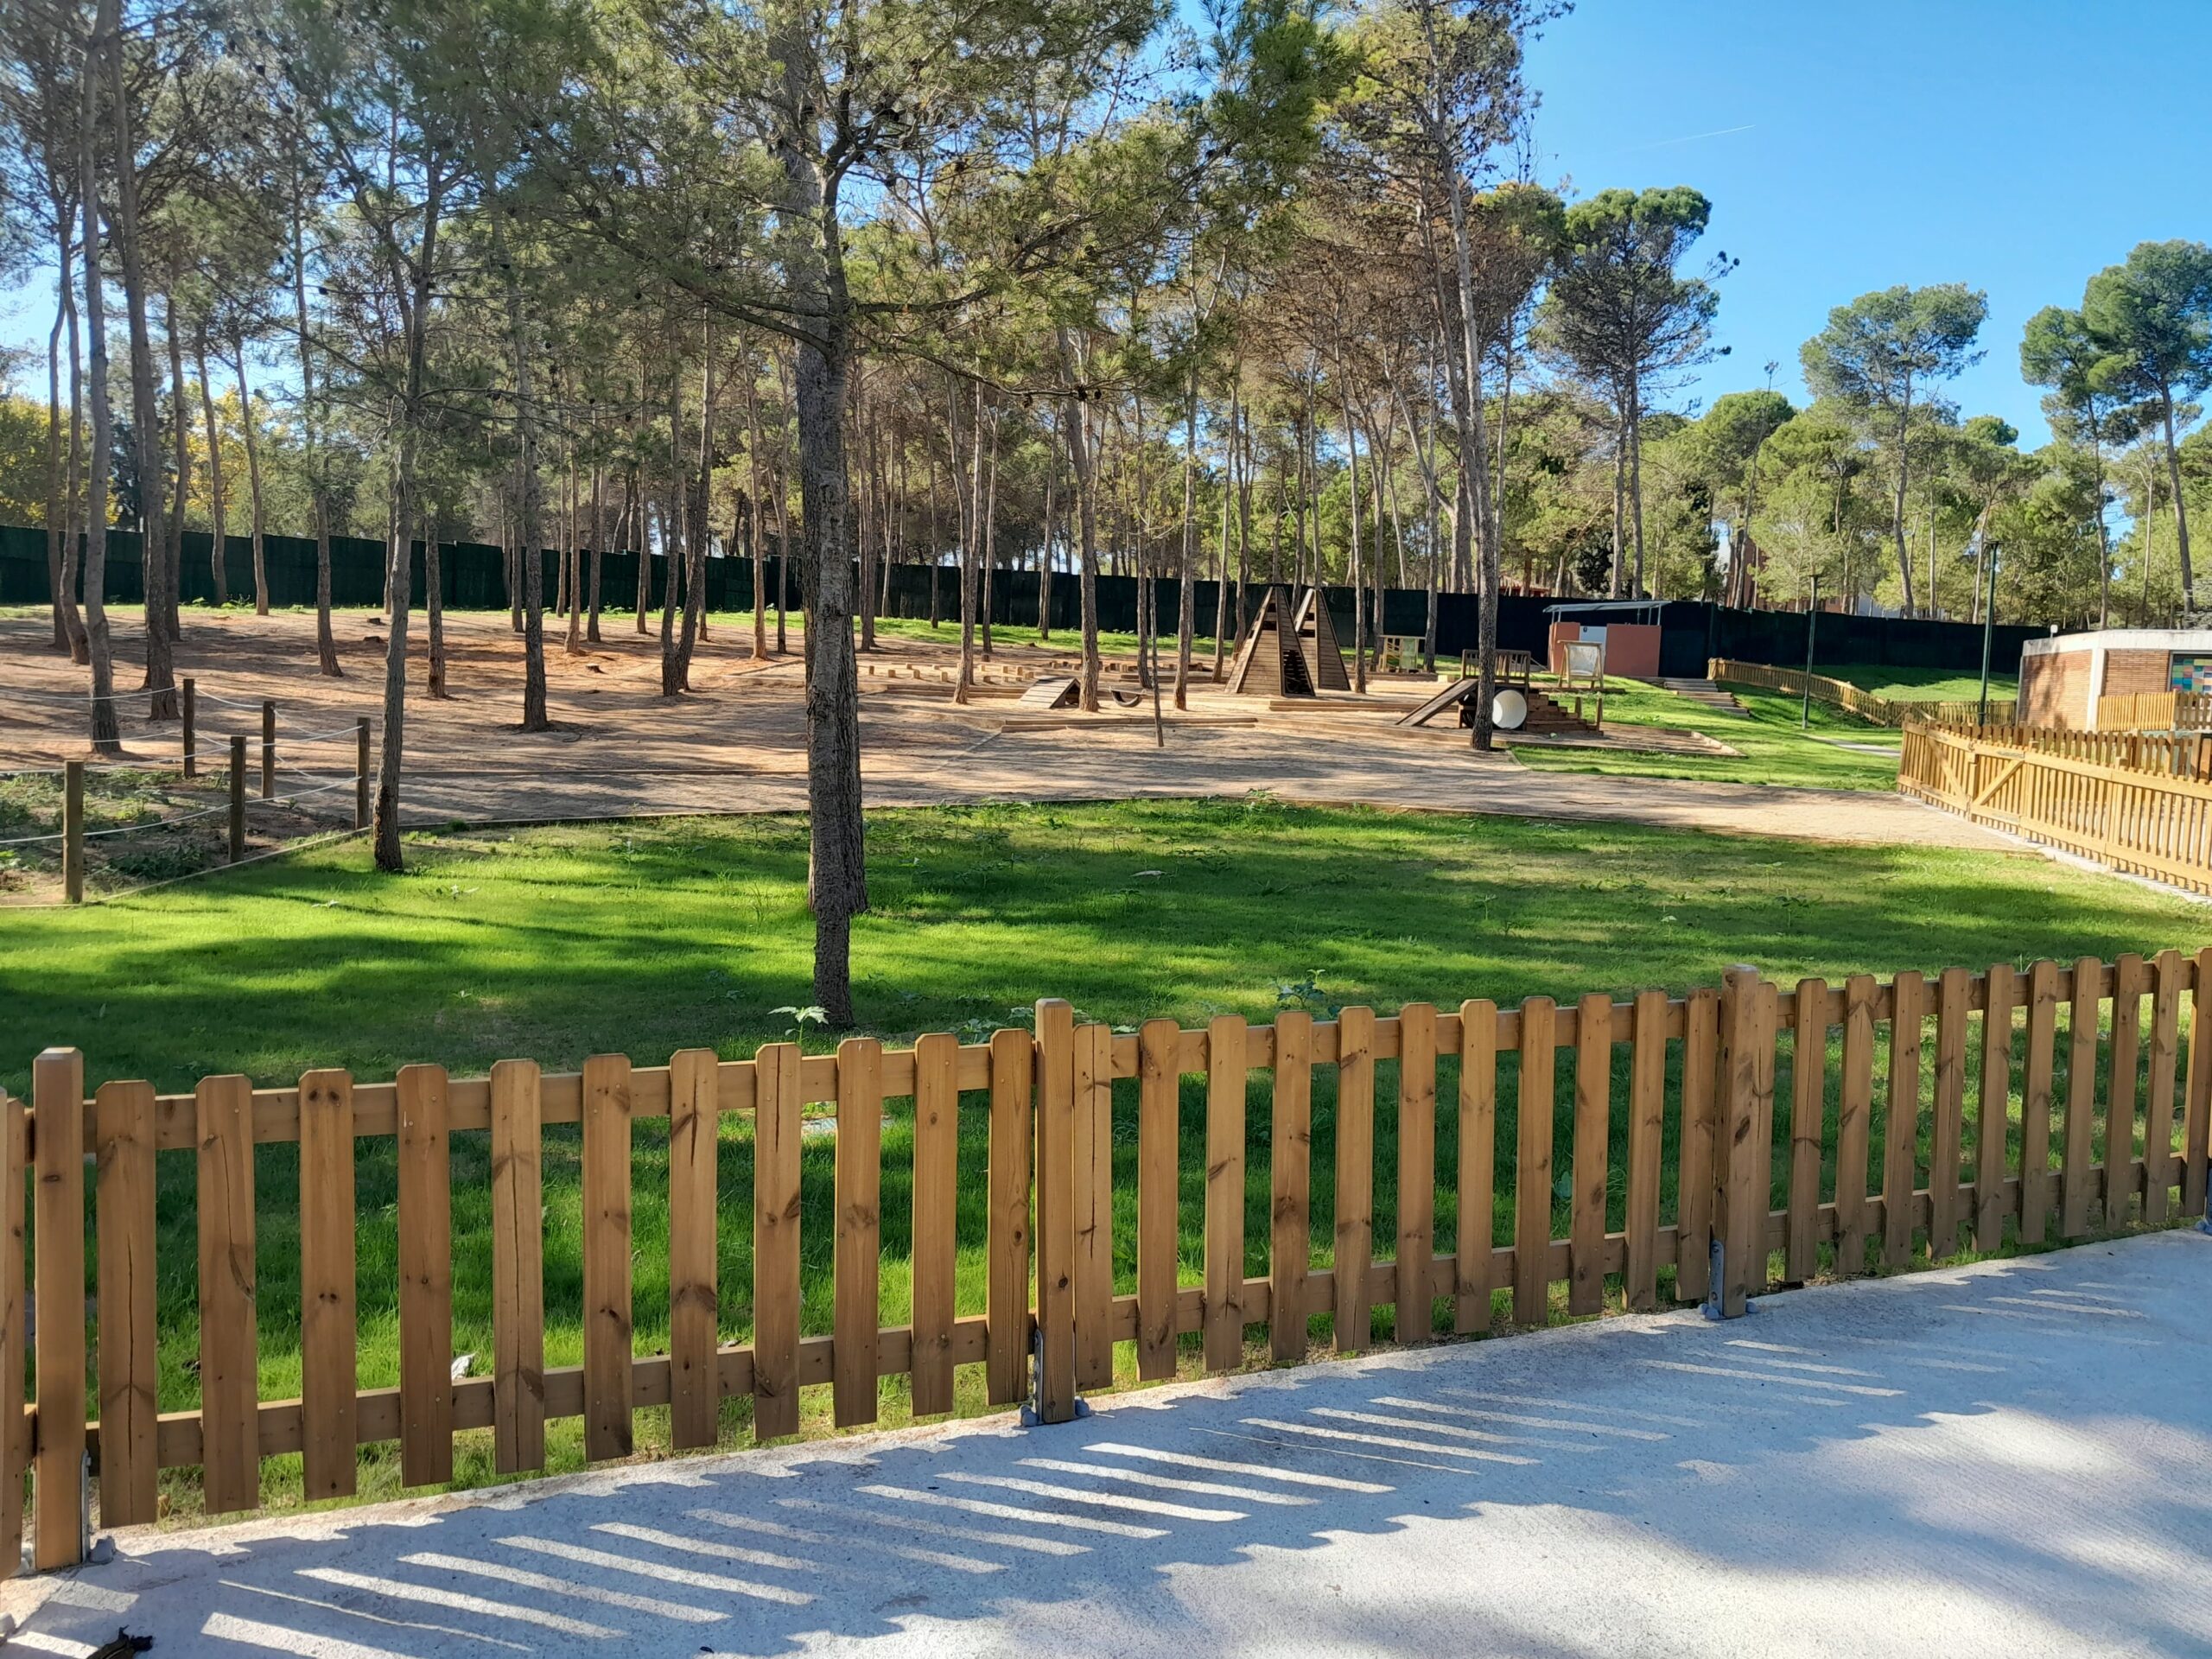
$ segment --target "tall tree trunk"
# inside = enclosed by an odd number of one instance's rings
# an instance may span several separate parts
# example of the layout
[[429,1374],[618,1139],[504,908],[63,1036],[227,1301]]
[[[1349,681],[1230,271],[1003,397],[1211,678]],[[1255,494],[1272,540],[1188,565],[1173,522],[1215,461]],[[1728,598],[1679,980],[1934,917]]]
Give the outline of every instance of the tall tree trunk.
[[89,353],[86,380],[91,403],[91,460],[86,473],[86,510],[84,564],[84,612],[90,672],[89,721],[91,743],[96,753],[111,755],[121,753],[109,625],[105,606],[108,466],[112,438],[99,210],[100,194],[97,158],[101,52],[120,55],[119,0],[98,0],[94,24],[86,50],[79,135],[85,308]]
[[46,527],[53,647],[59,652],[73,651],[73,632],[67,620],[72,601],[63,582],[63,545],[67,531],[64,490],[60,361],[72,264],[68,237],[62,235],[59,250],[56,308],[48,343],[48,403],[46,452]]
[[1354,690],[1363,696],[1367,690],[1367,644],[1365,580],[1361,538],[1358,459],[1357,452],[1357,430],[1351,407],[1348,376],[1340,388],[1349,488],[1350,585],[1353,599],[1355,658]]
[[290,229],[295,325],[302,382],[302,418],[309,479],[310,510],[316,547],[316,637],[319,674],[327,677],[343,677],[335,646],[332,614],[332,572],[327,462],[324,450],[305,276],[304,207],[307,193],[294,149],[291,153]]
[[[816,920],[815,1000],[833,1027],[854,1023],[849,955],[851,918],[868,909],[848,490],[843,425],[852,343],[852,307],[846,286],[836,199],[825,189],[821,158],[811,151],[810,126],[783,128],[777,145],[785,189],[777,213],[785,232],[780,252],[784,281],[798,315],[810,319],[810,335],[797,345],[794,372],[804,548],[802,577],[805,619],[810,828],[809,900]],[[806,48],[772,30],[771,55],[783,61],[785,101],[795,111],[810,102]]]
[[1909,482],[1909,427],[1911,397],[1909,381],[1900,407],[1897,435],[1897,478],[1893,499],[1892,531],[1902,584],[1901,615],[1909,620],[1916,615],[1912,564],[1905,526],[1905,508]]
[[1631,379],[1629,404],[1630,412],[1627,431],[1630,455],[1630,493],[1632,513],[1634,559],[1633,598],[1649,597],[1646,583],[1644,524],[1641,489],[1641,422],[1640,386]]
[[[174,582],[181,588],[181,551],[192,477],[190,430],[180,329],[173,296],[164,295],[165,337],[170,372],[172,422],[171,500],[165,535],[167,567]],[[173,588],[168,609],[172,642],[181,638],[176,587]]]
[[1482,403],[1481,342],[1473,286],[1471,240],[1465,221],[1465,190],[1455,164],[1446,194],[1448,200],[1459,303],[1461,347],[1465,359],[1465,397],[1459,413],[1463,476],[1471,481],[1470,499],[1479,549],[1478,594],[1478,674],[1472,745],[1478,751],[1492,747],[1492,703],[1495,697],[1498,612],[1498,551],[1497,525],[1490,499],[1487,467],[1482,464],[1487,451]]
[[424,554],[427,662],[426,688],[434,702],[448,699],[448,660],[443,625],[442,570],[435,516],[424,512],[418,519]]
[[664,526],[667,561],[659,627],[662,696],[675,696],[683,689],[675,621],[683,599],[682,592],[688,547],[687,533],[689,492],[681,431],[681,364],[671,370],[668,407],[671,437],[669,495]]
[[1617,407],[1614,431],[1612,493],[1611,563],[1608,597],[1618,599],[1624,595],[1627,575],[1628,536],[1626,527],[1626,476],[1628,453],[1628,421],[1624,401]]
[[433,148],[424,170],[428,180],[417,254],[410,271],[397,248],[396,230],[389,233],[386,253],[395,289],[407,293],[403,312],[405,353],[405,379],[394,475],[397,531],[393,537],[387,572],[390,626],[387,637],[383,693],[383,715],[372,822],[372,851],[378,868],[397,874],[404,865],[399,825],[399,787],[404,754],[407,645],[411,602],[411,562],[409,539],[426,387],[427,332],[443,199],[443,161]]
[[697,642],[704,632],[707,544],[710,535],[709,498],[712,467],[712,412],[715,396],[714,340],[709,326],[703,342],[702,400],[699,435],[699,472],[696,496],[687,514],[687,553],[685,602],[677,666],[678,690],[690,690],[690,673]]
[[269,615],[270,604],[265,558],[265,512],[257,435],[246,369],[245,345],[243,335],[234,332],[232,338],[241,411],[241,432],[248,473],[251,565],[257,615]]
[[753,556],[753,660],[757,663],[766,657],[766,557],[763,531],[763,505],[764,474],[761,454],[761,435],[758,403],[758,378],[748,357],[745,360],[748,471],[750,487],[748,510],[749,536]]
[[195,363],[208,457],[212,530],[210,554],[210,568],[213,601],[219,607],[228,603],[226,561],[227,549],[227,513],[219,425],[207,366],[207,325],[203,319],[195,334]]
[[591,538],[588,607],[586,638],[590,645],[601,643],[601,623],[604,550],[607,545],[607,525],[605,517],[605,467],[594,431],[594,455],[591,482]]
[[[975,645],[976,538],[982,514],[983,469],[982,435],[982,385],[979,378],[974,387],[974,413],[969,429],[969,476],[965,493],[958,498],[960,526],[958,576],[960,645],[953,701],[959,705],[969,702],[973,681]],[[957,462],[959,435],[959,398],[957,383],[949,399],[950,430]]]
[[73,664],[82,666],[89,663],[89,650],[77,597],[81,569],[84,505],[82,494],[86,471],[82,410],[84,383],[79,339],[79,315],[67,258],[56,261],[62,286],[69,368],[68,450],[58,596],[60,600]]
[[2183,609],[2193,620],[2196,611],[2191,547],[2185,497],[2178,460],[2176,414],[2171,386],[2162,388],[2162,407],[2164,444],[2176,519],[2177,550]]
[[[134,448],[138,481],[146,613],[144,687],[150,691],[149,718],[175,719],[180,713],[174,685],[172,645],[176,624],[170,613],[175,579],[155,508],[162,475],[156,375],[147,309],[147,289],[139,218],[137,160],[119,33],[110,50],[106,64],[117,210],[110,228],[121,258],[128,325]],[[95,467],[107,465],[105,451],[98,451],[92,461]]]
[[1198,400],[1198,376],[1195,359],[1188,379],[1185,442],[1182,532],[1179,539],[1178,643],[1173,705],[1179,711],[1187,709],[1193,641],[1193,618],[1195,594],[1196,436]]

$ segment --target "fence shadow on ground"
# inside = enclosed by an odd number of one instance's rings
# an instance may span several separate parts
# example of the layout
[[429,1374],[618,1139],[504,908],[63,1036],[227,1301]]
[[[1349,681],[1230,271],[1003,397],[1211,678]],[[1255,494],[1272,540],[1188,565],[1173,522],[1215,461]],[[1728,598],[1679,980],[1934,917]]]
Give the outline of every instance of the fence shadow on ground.
[[901,1637],[916,1650],[1432,1650],[1456,1630],[1461,1651],[1579,1657],[1691,1640],[1705,1619],[1767,1620],[1782,1652],[1924,1617],[1927,1636],[2007,1627],[2033,1650],[2088,1649],[2126,1636],[2147,1651],[2195,1650],[2212,1632],[2187,1562],[2212,1549],[2212,1520],[2199,1491],[2212,1447],[2212,1398],[2186,1382],[2208,1358],[2194,1314],[2212,1242],[2178,1234],[1764,1300],[1754,1318],[1715,1325],[1690,1313],[1579,1325],[1522,1338],[1389,1354],[1116,1400],[1074,1425],[1025,1430],[1007,1421],[709,1459],[514,1489],[463,1505],[124,1540],[118,1560],[66,1582],[35,1624],[48,1652],[108,1639],[120,1622],[178,1652],[286,1651],[340,1659],[604,1651],[785,1653],[839,1639]]

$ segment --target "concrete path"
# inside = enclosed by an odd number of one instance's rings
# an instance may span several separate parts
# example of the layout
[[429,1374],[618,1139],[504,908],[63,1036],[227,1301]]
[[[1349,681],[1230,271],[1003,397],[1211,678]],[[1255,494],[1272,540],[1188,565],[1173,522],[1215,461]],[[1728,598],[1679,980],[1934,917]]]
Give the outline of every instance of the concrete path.
[[122,1625],[157,1637],[156,1659],[278,1653],[334,1659],[559,1654],[1160,1655],[1391,1654],[1569,1656],[2205,1654],[2212,1651],[2212,1340],[2205,1332],[2212,1238],[2172,1232],[2040,1256],[1762,1298],[1750,1319],[1719,1325],[1687,1312],[1105,1398],[1087,1421],[1027,1432],[1001,1420],[658,1466],[278,1524],[121,1538],[118,1558],[60,1583],[9,1650],[84,1655]]

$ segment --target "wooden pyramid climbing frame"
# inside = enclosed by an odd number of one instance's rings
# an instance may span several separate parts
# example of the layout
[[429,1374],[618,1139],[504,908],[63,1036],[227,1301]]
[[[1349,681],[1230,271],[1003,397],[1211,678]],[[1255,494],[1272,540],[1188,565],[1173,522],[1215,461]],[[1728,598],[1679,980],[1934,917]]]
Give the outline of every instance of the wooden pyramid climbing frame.
[[1350,691],[1352,686],[1327,607],[1318,588],[1308,588],[1296,612],[1296,635],[1308,670],[1308,677],[1319,691]]
[[1287,588],[1271,583],[1261,601],[1231,667],[1229,687],[1231,693],[1274,696],[1312,697],[1316,695],[1313,677],[1300,644]]

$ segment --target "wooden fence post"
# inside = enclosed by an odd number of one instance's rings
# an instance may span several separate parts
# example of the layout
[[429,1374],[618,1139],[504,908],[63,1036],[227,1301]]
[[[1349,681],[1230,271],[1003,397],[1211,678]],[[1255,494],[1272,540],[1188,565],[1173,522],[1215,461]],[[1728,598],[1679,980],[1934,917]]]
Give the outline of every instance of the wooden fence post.
[[31,1460],[29,1423],[23,1396],[27,1287],[25,1280],[25,1203],[29,1121],[23,1101],[0,1093],[0,1579],[13,1575],[19,1569],[23,1535],[23,1478]]
[[85,855],[85,805],[84,798],[85,763],[78,759],[66,761],[63,821],[63,868],[66,902],[72,904],[82,903],[84,895]]
[[356,722],[355,830],[366,830],[370,825],[372,815],[370,772],[371,721],[368,716],[359,716]]
[[198,775],[196,732],[196,680],[192,677],[183,677],[182,681],[181,759],[183,777],[190,780]]
[[276,766],[276,705],[274,701],[264,699],[262,704],[260,762],[260,795],[264,800],[274,797]]
[[1763,1287],[1766,1260],[1765,1224],[1770,1179],[1767,1136],[1758,1134],[1758,1112],[1771,1113],[1771,1067],[1765,1069],[1768,1092],[1764,1103],[1758,1098],[1761,1073],[1757,1053],[1760,982],[1756,969],[1742,968],[1728,973],[1722,995],[1720,1054],[1719,1059],[1719,1107],[1714,1160],[1714,1236],[1720,1245],[1720,1277],[1711,1287],[1707,1309],[1714,1318],[1731,1319],[1743,1315],[1754,1278]]
[[37,1192],[34,1213],[37,1305],[45,1313],[35,1321],[35,1382],[38,1413],[34,1567],[41,1572],[77,1565],[84,1559],[86,1520],[84,1479],[86,1452],[85,1205],[83,1169],[83,1058],[79,1050],[55,1048],[42,1052],[35,1064],[33,1141]]
[[1045,999],[1036,1007],[1038,1221],[1037,1244],[1038,1349],[1035,1361],[1034,1412],[1039,1422],[1071,1421],[1077,1414],[1075,1390],[1075,1313],[1073,1294],[1075,1249],[1073,1016],[1071,1006],[1062,999]]
[[245,773],[247,741],[244,734],[234,734],[230,738],[229,799],[229,861],[235,863],[243,859],[245,848]]

